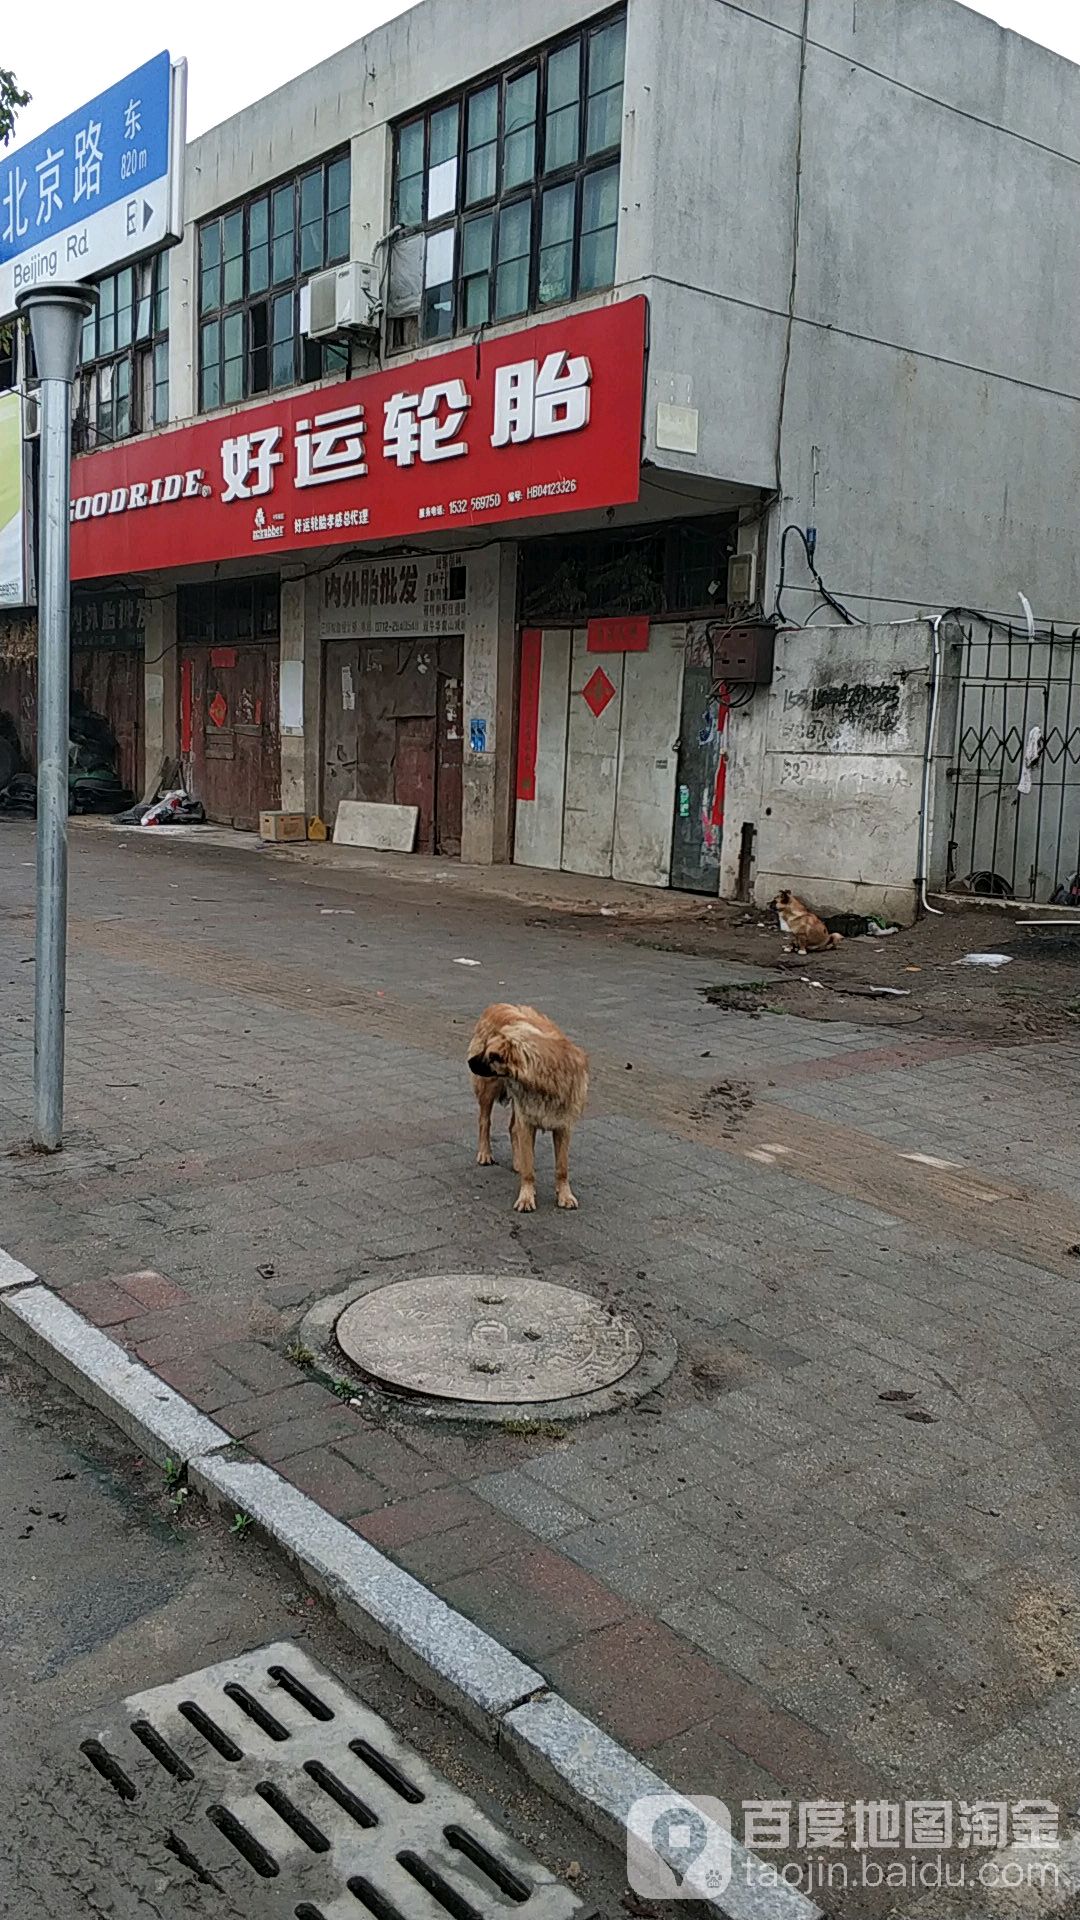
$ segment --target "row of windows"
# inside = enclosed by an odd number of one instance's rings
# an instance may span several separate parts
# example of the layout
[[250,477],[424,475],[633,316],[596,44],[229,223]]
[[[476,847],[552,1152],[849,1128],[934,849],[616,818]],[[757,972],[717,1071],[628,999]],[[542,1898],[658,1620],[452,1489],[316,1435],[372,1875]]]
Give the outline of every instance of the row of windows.
[[[621,15],[602,21],[399,128],[395,141],[394,216],[402,235],[396,240],[390,275],[391,346],[453,336],[611,286],[615,273],[626,20]],[[415,314],[403,288],[420,287]]]
[[[392,202],[396,236],[389,265],[388,346],[399,349],[544,309],[614,284],[626,19],[620,14],[604,18],[399,126],[395,138]],[[350,257],[350,157],[346,151],[199,224],[197,243],[198,405],[204,411],[348,370],[348,346],[312,341],[301,330],[301,293],[311,275]],[[77,446],[105,445],[168,419],[168,253],[99,282],[99,306],[84,327],[77,415]],[[0,387],[6,365],[0,348]]]
[[199,404],[204,411],[264,392],[322,378],[348,365],[347,348],[308,340],[300,330],[300,287],[313,273],[349,258],[350,160],[344,153],[201,225],[198,238]]
[[169,413],[168,346],[169,253],[164,253],[98,281],[98,307],[84,321],[76,395],[74,444],[77,451],[111,443],[148,428],[167,424]]

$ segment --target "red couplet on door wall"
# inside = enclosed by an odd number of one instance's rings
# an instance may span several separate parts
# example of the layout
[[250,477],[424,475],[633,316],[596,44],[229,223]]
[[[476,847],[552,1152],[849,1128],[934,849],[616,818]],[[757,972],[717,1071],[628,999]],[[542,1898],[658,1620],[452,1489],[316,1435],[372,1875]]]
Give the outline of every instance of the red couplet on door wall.
[[322,547],[418,536],[633,502],[639,496],[646,302],[638,296],[419,361],[404,361],[362,378],[277,398],[81,457],[72,464],[71,576],[91,578]]
[[648,616],[618,616],[606,618],[592,618],[587,623],[587,649],[588,653],[646,652],[649,645],[650,622]]

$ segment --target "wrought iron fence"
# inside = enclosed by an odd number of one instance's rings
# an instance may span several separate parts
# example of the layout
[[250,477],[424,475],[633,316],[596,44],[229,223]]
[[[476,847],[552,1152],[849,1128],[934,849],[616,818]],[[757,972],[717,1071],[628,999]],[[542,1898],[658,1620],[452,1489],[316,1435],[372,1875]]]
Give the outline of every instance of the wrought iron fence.
[[948,771],[952,793],[946,888],[973,894],[1080,905],[1080,636],[1049,632],[1033,637],[1009,627],[986,624],[971,627],[963,635],[955,753]]

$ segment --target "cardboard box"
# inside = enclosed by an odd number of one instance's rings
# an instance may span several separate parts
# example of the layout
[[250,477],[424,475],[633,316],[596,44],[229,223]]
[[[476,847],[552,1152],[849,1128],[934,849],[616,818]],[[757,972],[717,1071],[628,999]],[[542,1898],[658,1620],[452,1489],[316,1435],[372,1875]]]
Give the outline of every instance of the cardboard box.
[[288,842],[305,841],[307,837],[307,820],[303,813],[267,810],[259,813],[259,835],[262,840],[275,842]]

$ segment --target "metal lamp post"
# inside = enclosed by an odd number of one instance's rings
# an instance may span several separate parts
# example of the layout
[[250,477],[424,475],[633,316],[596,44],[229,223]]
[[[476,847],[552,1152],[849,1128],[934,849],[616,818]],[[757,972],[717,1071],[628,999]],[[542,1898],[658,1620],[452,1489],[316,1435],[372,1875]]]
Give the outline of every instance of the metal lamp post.
[[97,302],[96,288],[52,283],[20,294],[16,306],[29,319],[40,386],[41,417],[39,511],[37,852],[34,1090],[33,1144],[52,1153],[62,1145],[64,1069],[69,781],[70,613],[69,513],[71,446],[71,395],[83,322]]

